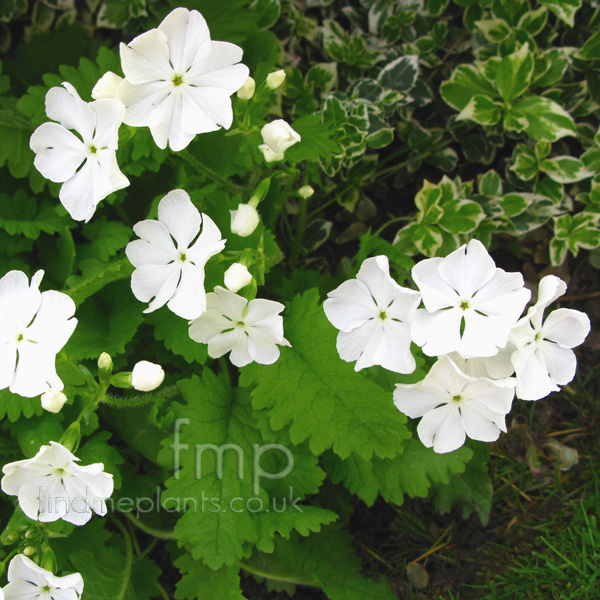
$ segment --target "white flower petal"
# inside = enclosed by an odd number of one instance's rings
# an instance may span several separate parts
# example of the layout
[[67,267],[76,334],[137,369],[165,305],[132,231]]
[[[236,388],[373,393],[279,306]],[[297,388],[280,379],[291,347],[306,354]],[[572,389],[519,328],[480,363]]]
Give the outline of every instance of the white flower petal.
[[[160,265],[151,265],[145,264],[137,268],[132,275],[131,287],[134,294],[137,299],[143,302],[147,302],[152,298],[160,295],[163,300],[161,306],[167,302],[172,296],[180,277],[180,266],[176,264]],[[169,294],[166,288],[161,294],[161,290],[166,287],[171,290]]]
[[446,404],[446,394],[440,394],[439,390],[428,388],[419,384],[396,384],[396,388],[393,395],[395,406],[404,414],[412,418],[418,418],[423,416],[442,404]]
[[438,267],[439,275],[463,298],[470,298],[481,288],[492,279],[496,271],[495,263],[482,243],[474,239],[464,246],[451,253],[440,262]]
[[24,334],[26,340],[31,340],[55,354],[61,350],[70,338],[77,324],[77,319],[73,318],[76,308],[74,301],[67,295],[57,291],[50,290],[42,293],[40,306],[33,321]]
[[552,383],[546,365],[543,355],[539,350],[536,351],[535,345],[532,344],[513,353],[511,359],[514,367],[517,380],[516,391],[517,397],[523,400],[538,400],[545,397],[554,391],[559,391],[559,387]]
[[26,342],[21,342],[18,348],[17,366],[15,372],[14,378],[9,388],[11,392],[27,398],[32,398],[45,392],[51,387],[61,391],[64,385],[56,373],[55,362],[55,355],[52,351],[34,343]]
[[131,264],[136,268],[146,264],[165,265],[171,263],[178,258],[179,254],[174,251],[170,252],[156,245],[150,243],[145,240],[139,239],[128,243],[126,250],[126,255]]
[[85,146],[81,140],[68,130],[56,123],[44,123],[35,130],[30,139],[30,147],[36,154],[34,161],[35,168],[47,179],[54,182],[64,182],[74,175],[77,169],[87,157],[87,152]]
[[500,428],[493,422],[486,417],[482,415],[471,406],[462,403],[460,408],[462,420],[466,434],[472,439],[487,442],[492,442],[497,440],[501,432]]
[[14,270],[7,273],[0,281],[0,311],[7,319],[13,323],[17,333],[23,333],[39,309],[41,301],[41,294],[39,290],[39,286],[43,275],[43,271],[39,271],[35,274],[30,283],[26,275],[20,271]]
[[[194,85],[198,84],[199,77],[210,76],[241,61],[243,54],[243,49],[232,43],[220,41],[212,41],[208,44],[203,44],[194,59],[194,63],[188,72],[186,79]],[[236,89],[226,88],[231,89],[230,94],[234,93],[247,79],[249,73],[246,67],[245,77]],[[240,79],[245,71],[238,71]]]
[[429,356],[437,356],[453,352],[460,344],[460,329],[462,318],[462,311],[455,309],[450,309],[431,313],[423,309],[417,309],[411,324],[411,335],[413,340],[417,345],[421,346],[424,353]]
[[13,381],[17,357],[16,345],[12,344],[6,344],[4,345],[0,345],[0,389],[6,389]]
[[174,74],[173,68],[170,63],[169,49],[167,37],[160,29],[153,29],[138,36],[128,44],[121,43],[120,48],[121,65],[126,78],[131,84],[143,84],[157,80],[172,81]]
[[[190,338],[199,343],[208,343],[211,339],[232,326],[232,321],[223,316],[219,310],[209,307],[201,316],[193,321],[189,328],[189,332]],[[210,294],[206,296],[208,304]]]
[[96,114],[96,127],[93,139],[94,144],[98,149],[106,147],[116,150],[118,145],[118,131],[125,115],[125,107],[121,101],[106,98],[94,101],[90,105]]
[[364,284],[380,309],[383,310],[390,306],[398,294],[400,286],[389,276],[389,261],[387,256],[382,255],[366,259],[362,264],[356,278]]
[[328,319],[336,328],[346,332],[361,326],[372,318],[378,316],[379,311],[375,302],[366,285],[355,279],[344,282],[336,289],[328,293],[328,297],[323,304],[323,308]]
[[182,127],[185,131],[193,134],[214,131],[220,126],[226,129],[230,129],[233,119],[233,110],[230,95],[226,90],[215,87],[199,87],[187,86],[182,92],[183,99],[182,118]]
[[[190,84],[198,88],[220,88],[230,95],[238,91],[247,80],[249,75],[249,68],[242,64],[230,64],[230,66],[225,66],[220,69],[211,71],[197,76],[190,80]],[[226,42],[212,42],[211,46],[215,44],[221,45],[234,46]],[[241,49],[239,49],[240,58],[241,60]]]
[[198,318],[206,309],[206,294],[204,288],[204,271],[187,261],[182,264],[181,277],[176,290],[172,297],[167,304],[168,308],[175,314],[185,319],[190,320]]
[[532,293],[524,285],[524,281],[521,273],[507,273],[501,269],[497,269],[492,279],[477,292],[470,303],[471,307],[489,316],[505,317],[515,323],[519,318]]
[[[136,223],[133,227],[133,232],[143,240],[156,247],[160,250],[171,255],[176,258],[178,254],[172,239],[167,229],[164,224],[158,221],[149,219]],[[145,262],[151,261],[142,261],[142,265]]]
[[157,28],[167,37],[169,49],[169,57],[176,74],[184,74],[193,63],[200,48],[210,42],[210,33],[204,17],[196,10],[191,10],[181,7],[172,10]]
[[208,354],[213,358],[218,358],[231,351],[238,340],[240,333],[236,328],[222,333],[220,333],[213,337],[208,343]]
[[458,293],[443,279],[439,273],[439,267],[444,258],[432,258],[423,260],[415,265],[412,270],[412,276],[422,295],[423,303],[428,311],[433,312],[445,308],[456,305],[459,299]]
[[540,349],[543,354],[546,366],[550,379],[554,384],[565,385],[572,381],[575,375],[577,364],[575,353],[570,349],[562,347],[555,343],[543,341],[540,345]]
[[127,125],[138,127],[148,125],[150,117],[155,108],[168,98],[173,88],[171,83],[163,80],[155,81],[137,85],[125,80],[117,87],[116,99],[122,102],[126,107],[126,111],[124,121]]
[[93,136],[94,131],[96,127],[96,114],[89,104],[81,100],[76,90],[71,84],[65,82],[62,84],[64,88],[54,87],[49,90],[45,98],[46,113],[50,119],[57,121],[66,128],[77,131],[83,138],[84,143],[89,143]]
[[148,125],[156,144],[163,150],[167,145],[174,151],[179,151],[187,147],[195,135],[186,131],[182,128],[182,92],[175,90],[151,112]]
[[561,308],[551,312],[544,322],[542,329],[542,334],[543,338],[555,342],[564,348],[573,348],[582,344],[590,331],[591,325],[589,317],[583,312],[571,309]]
[[267,331],[258,328],[254,328],[251,335],[248,338],[248,352],[252,360],[260,364],[270,365],[276,362],[280,355],[280,351],[272,335]]
[[171,191],[165,196],[161,200],[158,207],[158,218],[161,223],[164,224],[170,234],[176,240],[178,250],[182,251],[186,251],[200,231],[202,220],[200,213],[191,201],[189,195],[183,190],[177,189]]
[[417,427],[417,432],[422,443],[427,447],[433,447],[435,452],[440,453],[444,453],[452,451],[463,445],[466,437],[464,428],[457,404],[441,406],[425,414]]

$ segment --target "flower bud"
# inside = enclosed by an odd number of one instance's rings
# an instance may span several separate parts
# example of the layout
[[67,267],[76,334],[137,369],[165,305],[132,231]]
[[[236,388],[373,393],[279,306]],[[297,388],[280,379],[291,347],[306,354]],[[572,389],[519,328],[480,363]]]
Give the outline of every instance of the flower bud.
[[224,275],[224,281],[225,285],[230,291],[235,293],[247,285],[252,281],[252,276],[246,266],[240,263],[233,263],[226,271]]
[[258,225],[260,221],[259,215],[255,207],[249,204],[245,204],[241,203],[236,210],[230,211],[231,215],[231,231],[236,234],[242,237],[246,237],[252,234]]
[[23,554],[26,556],[31,556],[36,553],[36,549],[35,547],[30,545],[31,546],[26,546],[23,550]]
[[287,122],[282,119],[278,119],[267,124],[262,128],[261,133],[264,143],[276,154],[282,154],[287,149],[296,143],[301,141],[301,137]]
[[112,373],[113,367],[113,363],[112,359],[108,353],[102,352],[97,361],[98,366],[99,374],[102,379],[106,379]]
[[274,90],[280,87],[286,78],[286,74],[284,70],[279,70],[269,74],[266,79],[266,84],[269,89]]
[[284,156],[284,153],[277,153],[272,150],[267,144],[262,144],[257,147],[262,152],[266,162],[269,163],[283,160]]
[[67,401],[67,396],[63,392],[58,390],[54,388],[50,388],[48,391],[41,395],[41,404],[44,409],[50,412],[54,413],[58,413],[62,408]]
[[243,100],[248,100],[252,98],[255,92],[255,81],[252,77],[248,77],[246,81],[242,86],[237,92],[238,97]]
[[116,91],[123,78],[108,70],[98,81],[94,87],[91,93],[92,98],[95,100],[106,98],[114,99],[116,95]]
[[313,187],[309,185],[305,185],[298,189],[298,195],[303,199],[307,199],[311,197],[314,193],[315,191]]
[[159,387],[164,379],[165,373],[161,366],[147,361],[139,361],[134,367],[131,374],[131,378],[133,388],[139,391],[149,392]]

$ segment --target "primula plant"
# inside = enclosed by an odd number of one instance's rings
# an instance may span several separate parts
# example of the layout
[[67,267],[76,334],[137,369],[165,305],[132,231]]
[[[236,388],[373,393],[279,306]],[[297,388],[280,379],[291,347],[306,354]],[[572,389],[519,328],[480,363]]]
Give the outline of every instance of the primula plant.
[[293,595],[298,587],[315,588],[332,600],[397,598],[386,579],[364,571],[351,538],[350,517],[357,506],[379,501],[398,508],[409,497],[446,512],[454,506],[487,522],[492,497],[486,469],[491,448],[511,427],[514,406],[543,399],[575,380],[578,348],[591,331],[585,312],[555,305],[567,291],[568,262],[577,259],[597,266],[600,243],[600,13],[595,4],[557,0],[383,2],[324,0],[139,1],[8,3],[0,11],[0,45],[6,55],[0,80],[0,413],[2,420],[1,524],[3,596],[6,600],[230,600],[253,597],[247,581],[263,582],[269,591]]

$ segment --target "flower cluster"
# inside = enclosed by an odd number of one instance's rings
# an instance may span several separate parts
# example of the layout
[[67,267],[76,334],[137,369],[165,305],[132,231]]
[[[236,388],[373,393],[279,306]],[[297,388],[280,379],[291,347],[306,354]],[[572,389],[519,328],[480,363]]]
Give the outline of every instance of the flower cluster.
[[437,357],[437,361],[423,380],[415,384],[397,384],[394,396],[395,407],[412,418],[421,418],[417,431],[422,443],[440,453],[452,451],[463,444],[466,436],[480,441],[494,441],[506,430],[505,417],[510,410],[514,396],[524,400],[538,400],[573,380],[577,361],[572,348],[582,343],[590,330],[589,318],[582,312],[570,309],[557,309],[543,321],[543,311],[566,291],[566,285],[556,276],[546,276],[540,282],[537,302],[520,318],[531,295],[520,273],[508,273],[497,267],[480,241],[473,240],[445,257],[422,260],[411,271],[419,292],[399,286],[390,276],[387,258],[382,256],[366,259],[355,280],[347,281],[329,294],[323,306],[327,317],[340,332],[336,341],[341,359],[356,362],[356,371],[375,364],[399,373],[412,373],[416,365],[410,349],[412,341],[428,356]]

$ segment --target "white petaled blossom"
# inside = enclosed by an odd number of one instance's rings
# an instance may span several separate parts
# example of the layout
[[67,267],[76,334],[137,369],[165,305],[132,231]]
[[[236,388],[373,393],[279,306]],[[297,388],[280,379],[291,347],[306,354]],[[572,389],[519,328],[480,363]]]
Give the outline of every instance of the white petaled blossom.
[[207,311],[190,324],[189,334],[194,341],[208,344],[208,355],[216,359],[230,352],[230,362],[238,367],[242,367],[254,361],[261,364],[273,364],[280,356],[278,345],[290,345],[283,335],[283,319],[280,314],[285,308],[283,304],[265,299],[256,299],[249,301],[242,297],[217,285],[214,292],[207,294]]
[[228,130],[233,120],[231,96],[248,80],[249,69],[240,62],[243,52],[241,48],[228,42],[212,41],[206,21],[199,11],[176,7],[158,27],[142,34],[126,45],[122,43],[120,47],[121,63],[125,78],[117,90],[117,96],[126,106],[125,123],[134,126],[148,126],[157,145],[161,148],[168,146],[175,151],[183,150],[197,134],[215,131],[222,127]]
[[42,124],[33,133],[30,140],[30,147],[36,155],[34,165],[44,177],[54,182],[63,183],[60,190],[59,199],[73,219],[88,221],[93,215],[99,202],[110,194],[129,185],[129,180],[120,171],[115,157],[118,144],[118,131],[125,113],[123,103],[106,97],[87,104],[82,100],[73,86],[65,82],[64,88],[56,87],[50,89],[46,96],[46,112],[49,118],[56,122]]
[[255,81],[252,77],[248,77],[245,83],[238,89],[237,94],[238,98],[242,100],[248,100],[252,98],[255,92],[256,85]]
[[39,288],[44,272],[40,270],[33,275],[31,283],[23,272],[14,270],[7,273],[0,281],[0,389],[9,388],[11,392],[24,397],[34,397],[44,393],[52,387],[59,391],[63,389],[63,383],[56,373],[55,360],[57,353],[66,345],[77,324],[77,320],[73,316],[75,312],[75,304],[69,296],[57,291],[40,292]]
[[136,363],[131,373],[133,389],[146,392],[152,391],[160,386],[164,380],[165,374],[163,369],[160,365],[152,363],[148,361],[141,361]]
[[88,522],[92,515],[92,511],[101,516],[107,513],[106,500],[113,493],[113,475],[104,472],[104,466],[101,462],[81,467],[77,464],[78,458],[59,443],[53,441],[48,445],[43,445],[33,458],[14,462],[5,465],[2,470],[4,474],[1,483],[1,488],[4,493],[18,497],[20,507],[29,518],[45,522],[55,521],[61,519],[76,525],[82,525]]
[[41,567],[23,554],[18,554],[10,562],[7,575],[8,585],[3,588],[5,600],[79,600],[83,592],[84,582],[79,572],[60,577]]
[[497,440],[501,432],[506,432],[505,416],[510,411],[515,388],[489,379],[466,376],[446,355],[437,361],[423,380],[415,384],[397,384],[394,394],[394,403],[401,412],[412,418],[422,417],[417,429],[420,440],[427,447],[432,447],[436,453],[450,452],[462,446],[467,436],[472,439],[489,442]]
[[565,385],[572,381],[576,371],[576,356],[572,349],[584,342],[590,330],[590,320],[586,314],[577,310],[562,308],[553,311],[543,320],[545,309],[566,292],[566,283],[559,278],[550,274],[540,281],[537,301],[528,311],[527,315],[520,320],[512,330],[510,338],[517,348],[511,357],[517,379],[516,393],[518,398],[525,400],[538,400],[559,389],[558,385]]
[[250,235],[254,232],[260,221],[260,218],[257,210],[253,205],[245,203],[240,203],[236,209],[230,211],[231,217],[231,232],[242,237],[246,237]]
[[357,361],[355,367],[356,371],[375,365],[379,365],[389,370],[400,373],[412,373],[416,367],[415,360],[411,353],[410,323],[420,302],[420,293],[400,286],[389,276],[389,263],[386,256],[378,256],[364,260],[356,278],[345,282],[329,294],[323,305],[325,313],[330,322],[340,331],[337,338],[337,347],[340,357],[347,362]]
[[225,271],[224,278],[224,282],[227,289],[235,293],[250,283],[253,279],[247,267],[240,263],[234,263]]
[[274,90],[278,88],[282,85],[286,78],[286,74],[284,70],[279,70],[272,72],[267,76],[266,81],[266,85],[269,89]]
[[264,144],[258,146],[263,154],[267,162],[279,161],[283,159],[285,150],[297,143],[301,141],[301,137],[284,119],[278,119],[267,124],[261,129],[261,133]]
[[134,225],[133,230],[141,239],[130,242],[126,248],[126,255],[135,268],[131,282],[132,291],[138,300],[151,303],[143,312],[150,313],[166,304],[171,311],[181,317],[189,320],[200,316],[206,307],[206,294],[204,288],[204,268],[208,260],[222,250],[226,243],[215,223],[206,214],[201,214],[191,201],[189,196],[184,190],[172,190],[160,202],[158,208],[158,220],[144,220]]
[[510,331],[519,318],[531,294],[524,286],[523,276],[518,273],[508,273],[497,267],[482,243],[477,240],[472,240],[444,258],[432,258],[421,261],[412,270],[413,278],[422,295],[424,308],[417,311],[412,323],[412,336],[415,343],[422,347],[425,354],[435,356],[456,352],[465,358],[486,357],[496,355],[499,349],[506,346]]

